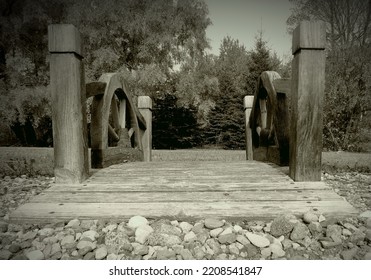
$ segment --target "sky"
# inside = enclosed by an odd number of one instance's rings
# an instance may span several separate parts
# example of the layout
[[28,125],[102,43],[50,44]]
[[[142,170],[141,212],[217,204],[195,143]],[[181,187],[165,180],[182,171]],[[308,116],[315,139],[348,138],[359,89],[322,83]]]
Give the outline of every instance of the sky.
[[263,34],[263,39],[268,42],[268,46],[271,50],[275,51],[280,58],[284,59],[291,55],[291,36],[287,32],[286,21],[290,14],[291,3],[287,0],[205,0],[209,10],[209,17],[213,24],[207,28],[206,33],[212,48],[209,52],[218,55],[221,42],[224,37],[228,35],[234,39],[238,39],[241,44],[245,45],[246,49],[250,50],[254,48],[255,38],[262,28]]

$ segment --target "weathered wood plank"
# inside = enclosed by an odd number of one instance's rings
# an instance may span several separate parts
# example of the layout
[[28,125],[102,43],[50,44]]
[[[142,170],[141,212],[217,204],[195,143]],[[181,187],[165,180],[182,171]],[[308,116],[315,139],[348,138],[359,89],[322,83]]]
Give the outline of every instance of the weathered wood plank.
[[10,219],[15,222],[18,221],[40,221],[41,218],[44,222],[59,220],[68,220],[73,218],[86,219],[98,219],[123,220],[139,214],[148,218],[193,219],[201,219],[209,217],[216,217],[230,219],[271,219],[276,216],[289,213],[301,215],[311,209],[315,209],[328,217],[334,216],[339,217],[348,216],[357,214],[354,208],[347,203],[339,201],[315,201],[308,203],[304,203],[301,201],[288,201],[284,203],[280,201],[254,202],[243,202],[227,203],[223,202],[203,203],[178,202],[170,203],[115,203],[29,203],[20,207],[12,213]]
[[91,82],[86,84],[86,98],[92,97],[98,95],[103,95],[105,90],[106,84],[105,82]]
[[142,129],[142,133],[141,138],[143,150],[144,157],[144,161],[148,162],[151,161],[152,157],[152,99],[148,96],[139,96],[138,99],[138,107],[140,114],[144,117],[146,125],[146,129]]
[[223,201],[230,203],[241,201],[280,201],[284,202],[289,201],[341,201],[342,199],[333,192],[326,190],[284,190],[278,191],[274,190],[238,191],[221,191],[223,192],[210,191],[202,192],[195,190],[194,191],[176,192],[158,192],[160,191],[146,192],[139,191],[131,192],[106,192],[102,191],[92,192],[46,192],[35,197],[31,202],[34,203],[49,203],[53,202],[58,203],[130,203],[134,201],[138,203],[157,202],[196,202],[215,203]]

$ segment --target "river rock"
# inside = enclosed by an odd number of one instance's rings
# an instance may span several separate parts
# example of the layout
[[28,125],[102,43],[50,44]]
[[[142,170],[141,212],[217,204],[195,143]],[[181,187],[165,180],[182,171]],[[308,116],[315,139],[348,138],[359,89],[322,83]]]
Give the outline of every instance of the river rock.
[[262,248],[269,246],[270,243],[268,239],[265,237],[255,234],[248,232],[245,233],[245,234],[247,238],[248,238],[251,243],[257,247]]
[[9,260],[12,255],[12,253],[8,250],[0,250],[0,260]]
[[68,248],[72,247],[75,243],[75,239],[74,236],[70,235],[68,235],[64,237],[61,241],[61,246],[64,247]]
[[362,241],[364,241],[364,240],[366,236],[367,235],[360,230],[357,230],[351,235],[350,240],[352,243],[356,244]]
[[79,227],[80,225],[80,221],[77,219],[73,219],[72,221],[71,219],[65,227],[66,228],[73,228],[75,229]]
[[303,216],[303,221],[308,224],[309,224],[313,222],[318,222],[318,218],[317,214],[316,214],[311,211],[306,212]]
[[174,251],[173,250],[165,249],[161,249],[156,252],[156,258],[157,260],[161,260],[176,259],[176,255]]
[[371,217],[369,217],[366,222],[365,224],[368,229],[371,229]]
[[275,243],[274,244],[270,244],[270,246],[269,247],[272,253],[274,258],[279,258],[285,256],[285,252],[279,244]]
[[0,233],[4,233],[8,231],[8,223],[4,222],[5,221],[0,221]]
[[20,245],[18,244],[11,244],[8,250],[12,253],[15,253],[13,254],[17,253],[22,249]]
[[290,233],[293,229],[296,222],[297,223],[298,222],[295,216],[291,215],[284,215],[276,218],[273,221],[270,228],[270,234],[277,237],[283,235]]
[[344,250],[346,251],[341,252],[341,255],[342,259],[346,260],[350,260],[354,259],[354,258],[357,253],[359,249],[358,247],[355,247],[348,250]]
[[140,216],[134,216],[130,218],[127,225],[134,230],[141,226],[144,226],[149,224],[148,220],[144,217]]
[[181,255],[183,260],[194,260],[194,258],[191,252],[187,249],[183,249],[180,251],[180,255]]
[[80,250],[81,249],[85,249],[83,248],[90,247],[92,251],[93,250],[96,248],[96,244],[90,241],[89,241],[81,240],[83,241],[79,241],[77,244],[76,248]]
[[31,251],[27,253],[26,252],[26,257],[30,260],[43,260],[44,258],[44,254],[39,250],[33,250],[35,251]]
[[99,235],[96,231],[92,230],[88,230],[88,231],[83,232],[80,239],[83,240],[85,240],[93,242],[99,237]]
[[104,259],[107,256],[108,252],[106,246],[103,246],[99,248],[95,251],[95,259],[100,260]]
[[186,233],[184,237],[184,241],[186,242],[190,242],[195,241],[197,237],[196,238],[196,234],[192,231],[190,231]]
[[187,233],[191,231],[193,227],[194,226],[186,222],[181,222],[179,225],[179,226],[182,230],[183,233]]
[[217,228],[210,230],[210,236],[215,238],[219,236],[223,231],[225,229],[221,228]]
[[249,240],[244,236],[240,234],[236,236],[236,238],[237,242],[238,242],[245,246],[249,244],[251,244]]
[[361,218],[371,218],[371,210],[368,210],[363,212],[359,215]]
[[209,229],[213,229],[220,228],[224,225],[224,221],[212,218],[208,218],[206,219],[205,220],[205,227]]
[[310,232],[308,228],[305,224],[301,223],[296,223],[290,235],[290,239],[294,241],[302,240],[303,239],[309,235],[310,235]]
[[146,241],[149,235],[153,232],[153,228],[151,226],[147,225],[142,225],[138,227],[137,226],[135,233],[135,241],[139,243],[144,244]]
[[133,251],[133,254],[135,255],[139,255],[141,256],[146,255],[149,253],[149,249],[148,246],[146,246],[141,244],[137,246],[136,246]]
[[226,233],[228,234],[219,235],[218,240],[221,244],[231,244],[235,242],[236,240],[236,234],[234,233]]
[[125,252],[126,251],[132,252],[132,246],[128,236],[122,231],[114,232],[113,230],[112,232],[108,232],[105,236],[105,238],[104,242],[107,247],[107,251],[110,253],[120,254]]
[[332,238],[333,241],[337,242],[343,240],[341,239],[342,233],[342,227],[338,225],[334,224],[330,225],[328,225],[326,231],[326,236]]

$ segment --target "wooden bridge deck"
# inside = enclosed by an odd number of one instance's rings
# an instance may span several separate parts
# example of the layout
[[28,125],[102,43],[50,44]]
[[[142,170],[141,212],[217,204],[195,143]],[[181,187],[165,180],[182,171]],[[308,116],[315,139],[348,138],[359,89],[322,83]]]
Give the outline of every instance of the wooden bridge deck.
[[241,162],[194,161],[190,162],[139,162],[116,165],[100,170],[96,170],[90,178],[82,184],[74,185],[54,185],[13,212],[10,217],[12,222],[47,222],[77,218],[84,219],[96,219],[115,220],[126,219],[134,215],[140,215],[150,218],[161,217],[173,219],[187,219],[192,220],[210,217],[251,220],[252,219],[269,219],[284,213],[292,213],[298,216],[311,209],[329,216],[343,217],[358,214],[355,209],[323,182],[310,182],[300,183],[292,181],[283,169],[273,165],[260,162],[239,161]]

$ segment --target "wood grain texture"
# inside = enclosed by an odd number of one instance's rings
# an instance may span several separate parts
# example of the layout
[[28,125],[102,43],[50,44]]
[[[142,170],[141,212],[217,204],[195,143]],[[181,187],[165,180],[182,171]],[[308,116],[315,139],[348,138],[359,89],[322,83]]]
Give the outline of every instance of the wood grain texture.
[[104,169],[94,171],[90,179],[80,184],[73,184],[65,185],[55,184],[47,190],[13,212],[9,215],[12,222],[48,222],[75,218],[88,219],[125,220],[135,215],[140,215],[150,218],[161,218],[198,220],[208,217],[223,218],[235,220],[271,219],[278,215],[290,213],[301,215],[311,209],[324,214],[328,217],[334,216],[339,217],[351,216],[357,214],[356,210],[348,203],[339,196],[328,186],[322,182],[295,182],[285,174],[286,168],[280,168],[275,165],[252,161],[228,162],[217,162],[140,162],[114,165]]
[[320,21],[302,21],[296,29],[294,30],[292,40],[292,54],[295,55],[299,51],[305,49],[320,50],[324,50],[326,45],[326,27],[324,22]]
[[[321,24],[304,23],[299,26],[294,36],[300,37],[293,39],[293,48],[297,45],[296,42],[299,41],[301,47],[306,47],[295,54],[292,66],[291,114],[290,143],[290,176],[296,181],[317,181],[321,180],[322,129],[323,101],[325,81],[325,53],[323,49],[317,49],[322,43],[321,39],[324,31]],[[309,45],[312,41],[313,45]],[[309,39],[313,37],[313,40]]]
[[54,171],[57,182],[70,183],[77,183],[83,181],[88,177],[89,169],[87,138],[86,108],[85,77],[84,66],[81,60],[81,43],[78,31],[71,25],[53,25],[49,27],[49,50],[51,51],[50,60],[50,78],[53,130],[54,162]]
[[141,130],[141,137],[142,145],[143,149],[144,161],[151,161],[152,157],[152,99],[148,96],[139,96],[138,99],[138,107],[139,111],[144,118],[146,123],[146,128],[145,130]]
[[253,151],[252,134],[250,122],[250,116],[252,111],[254,96],[245,96],[244,99],[245,122],[245,133],[246,153],[246,159],[251,161],[252,159],[253,161]]

